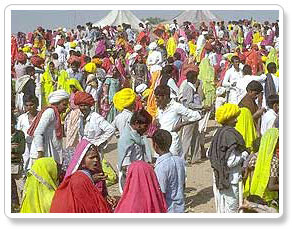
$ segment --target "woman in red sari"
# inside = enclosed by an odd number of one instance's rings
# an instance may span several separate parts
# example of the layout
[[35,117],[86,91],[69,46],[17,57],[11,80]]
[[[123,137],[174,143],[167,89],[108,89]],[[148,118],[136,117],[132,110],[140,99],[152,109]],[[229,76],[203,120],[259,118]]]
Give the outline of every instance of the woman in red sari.
[[50,210],[51,213],[110,213],[112,210],[109,204],[106,200],[107,192],[106,194],[105,180],[106,178],[102,170],[99,154],[96,147],[88,142],[87,140],[83,139],[77,146],[74,155],[65,175],[65,179],[58,188],[55,193]]
[[164,195],[161,191],[157,178],[153,169],[151,165],[143,161],[136,161],[132,162],[128,169],[127,173],[126,182],[122,196],[114,213],[167,213],[167,207]]

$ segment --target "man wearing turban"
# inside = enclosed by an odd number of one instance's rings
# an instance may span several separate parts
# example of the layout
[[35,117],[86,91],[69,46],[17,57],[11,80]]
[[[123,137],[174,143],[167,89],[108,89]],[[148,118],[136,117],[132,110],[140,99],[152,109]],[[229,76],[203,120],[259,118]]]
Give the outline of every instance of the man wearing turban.
[[27,55],[23,52],[18,52],[16,60],[18,61],[15,64],[15,73],[16,79],[20,78],[21,76],[25,75],[25,69],[27,65],[26,66],[27,60]]
[[[107,144],[110,139],[114,134],[115,128],[99,114],[91,109],[94,104],[94,100],[91,94],[84,92],[77,92],[75,96],[75,105],[78,105],[81,112],[80,123],[80,135],[85,138],[93,144],[98,147],[101,154],[103,149]],[[102,154],[100,158],[103,158]]]
[[240,113],[239,105],[227,103],[217,108],[215,115],[217,122],[222,125],[217,131],[212,140],[208,155],[213,171],[213,189],[215,198],[216,210],[219,213],[237,213],[239,206],[239,183],[241,179],[241,174],[243,161],[246,160],[249,154],[246,150],[245,142],[241,134],[234,128],[237,122],[237,118]]
[[112,125],[119,131],[120,135],[121,133],[129,123],[134,111],[135,107],[136,94],[135,93],[132,89],[128,88],[124,88],[116,93],[113,98],[113,103],[116,109],[121,112],[116,116],[112,122]]
[[58,90],[51,93],[48,98],[49,105],[42,109],[38,114],[31,125],[27,133],[34,138],[33,139],[30,154],[30,160],[31,158],[30,166],[33,161],[39,158],[46,157],[53,157],[56,162],[61,165],[63,161],[63,148],[62,146],[63,130],[61,122],[61,114],[65,112],[67,108],[69,100],[69,95],[66,91],[62,90]]

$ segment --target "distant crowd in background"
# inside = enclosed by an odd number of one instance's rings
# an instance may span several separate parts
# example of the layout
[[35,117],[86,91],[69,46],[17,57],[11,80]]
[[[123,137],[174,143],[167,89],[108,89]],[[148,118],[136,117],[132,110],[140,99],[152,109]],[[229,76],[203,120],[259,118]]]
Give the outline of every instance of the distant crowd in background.
[[[139,30],[133,30],[128,23],[116,26],[94,27],[91,22],[72,28],[45,29],[40,26],[30,33],[19,32],[11,35],[11,79],[12,85],[11,104],[11,211],[23,213],[79,213],[110,212],[146,213],[185,212],[186,167],[195,166],[199,160],[210,160],[213,173],[213,188],[217,213],[256,212],[279,212],[279,80],[283,73],[279,71],[279,22],[259,22],[246,19],[237,21],[201,23],[197,24],[187,21],[180,25],[174,20],[172,24],[150,25],[148,21],[139,24]],[[117,164],[112,164],[104,158],[104,152],[113,137],[117,139]],[[205,148],[205,136],[210,119],[217,120],[217,127],[209,148]],[[106,188],[117,183],[121,197],[110,196]]]

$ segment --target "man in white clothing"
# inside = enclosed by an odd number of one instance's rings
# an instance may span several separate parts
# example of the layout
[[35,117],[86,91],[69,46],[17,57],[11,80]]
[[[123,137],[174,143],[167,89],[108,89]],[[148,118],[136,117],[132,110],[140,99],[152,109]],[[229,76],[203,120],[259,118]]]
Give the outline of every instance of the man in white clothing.
[[[198,111],[194,111],[185,107],[181,104],[170,99],[170,88],[166,85],[161,85],[156,88],[154,93],[155,95],[156,101],[158,108],[158,112],[157,119],[160,125],[160,128],[166,130],[170,132],[172,136],[172,143],[170,148],[170,152],[174,155],[178,155],[181,156],[183,152],[182,146],[178,132],[181,128],[187,125],[192,124],[197,121],[201,119],[201,115]],[[188,120],[182,122],[183,116]]]
[[51,93],[48,97],[48,101],[50,105],[40,112],[34,120],[28,131],[27,130],[28,135],[33,136],[33,139],[30,154],[30,159],[33,161],[39,158],[46,157],[53,157],[56,162],[60,165],[62,164],[63,149],[62,144],[63,133],[60,114],[64,113],[68,107],[69,99],[69,94],[63,90],[58,90]]
[[239,57],[237,56],[233,56],[231,59],[231,61],[233,65],[229,70],[227,70],[223,80],[222,85],[224,87],[226,87],[228,96],[227,98],[227,102],[229,103],[236,104],[237,104],[241,101],[238,101],[238,90],[236,86],[239,79],[243,77],[242,72],[239,67],[240,61]]
[[267,100],[268,110],[264,113],[262,117],[261,128],[261,135],[265,135],[264,134],[268,129],[272,128],[278,116],[279,108],[279,96],[277,95],[270,95]]
[[162,58],[162,53],[156,50],[157,46],[156,42],[151,42],[149,46],[150,51],[146,61],[146,64],[151,73],[155,72],[156,71],[161,70]]

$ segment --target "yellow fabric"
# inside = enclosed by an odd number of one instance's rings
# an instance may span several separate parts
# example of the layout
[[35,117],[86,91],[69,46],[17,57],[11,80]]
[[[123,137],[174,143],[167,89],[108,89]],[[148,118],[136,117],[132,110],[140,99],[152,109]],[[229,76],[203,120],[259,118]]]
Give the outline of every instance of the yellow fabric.
[[95,64],[91,62],[89,63],[88,63],[84,66],[84,70],[89,73],[96,73],[96,68],[97,70],[96,64]]
[[204,95],[203,104],[205,106],[211,107],[214,102],[216,98],[216,90],[214,81],[215,77],[215,72],[214,67],[210,64],[209,59],[208,57],[205,57],[201,62],[199,66],[199,72],[198,79],[202,81],[202,87]]
[[107,175],[106,184],[107,188],[108,187],[117,183],[117,175],[116,173],[110,164],[104,159],[102,161],[102,168],[105,175]]
[[161,71],[155,71],[157,72],[153,72],[151,76],[151,83],[150,90],[147,102],[147,107],[146,109],[147,111],[153,118],[157,116],[157,106],[154,93],[156,82],[160,75],[161,75]]
[[28,173],[26,182],[24,188],[24,195],[20,213],[49,213],[51,205],[52,199],[54,195],[57,188],[57,180],[58,178],[57,165],[53,158],[50,157],[41,158],[36,160],[31,169]]
[[61,89],[65,90],[69,95],[71,91],[70,85],[68,83],[69,79],[70,79],[69,75],[65,70],[61,70],[58,78],[57,90],[63,90]]
[[177,47],[176,42],[174,37],[170,37],[167,42],[166,46],[167,54],[168,57],[173,57],[173,56],[175,52]]
[[272,192],[267,190],[267,186],[269,181],[270,175],[271,163],[277,142],[279,137],[279,133],[278,129],[274,128],[269,128],[261,138],[261,142],[258,154],[254,172],[251,183],[250,191],[250,195],[257,195],[263,198],[267,202],[277,198],[278,197],[278,193],[276,192]]
[[77,42],[73,42],[75,41],[71,42],[70,43],[70,48],[76,48],[77,46]]
[[[78,91],[82,91],[83,92],[84,91],[78,80],[74,78],[70,78],[68,81],[69,88],[71,85],[74,86]],[[70,95],[72,92],[71,87],[70,89]]]
[[224,123],[232,118],[238,117],[240,114],[240,110],[238,106],[239,105],[234,104],[226,103],[218,108],[217,109],[215,115],[217,122],[221,124],[225,124]]
[[145,98],[149,96],[151,90],[148,88],[142,93],[142,96]]
[[235,128],[242,136],[245,142],[246,147],[252,151],[253,151],[253,143],[254,141],[257,137],[257,132],[255,127],[253,118],[251,113],[249,109],[244,107],[242,108],[240,108],[240,114],[237,119],[237,123],[235,127]]
[[253,44],[257,44],[261,42],[262,40],[263,42],[264,37],[261,36],[259,32],[257,32],[253,34]]
[[269,63],[274,62],[275,63],[277,67],[277,72],[279,69],[279,62],[276,49],[275,48],[271,48],[269,53],[267,57],[267,59],[265,63],[265,73],[269,72],[267,70],[267,66]]
[[188,43],[189,47],[189,55],[191,56],[195,56],[196,54],[196,46],[192,40],[191,39]]
[[54,91],[54,86],[51,74],[49,70],[49,67],[47,67],[45,71],[41,76],[40,83],[41,81],[42,93],[42,107],[43,107],[49,104],[48,99],[49,94]]
[[157,42],[158,45],[163,45],[164,43],[164,41],[161,37]]
[[136,96],[135,92],[130,88],[125,88],[119,91],[114,95],[113,100],[114,105],[117,110],[121,111],[125,108],[129,107],[131,105],[135,102]]
[[31,47],[30,47],[26,45],[26,47],[25,45],[22,49],[24,53],[28,53],[31,52]]

